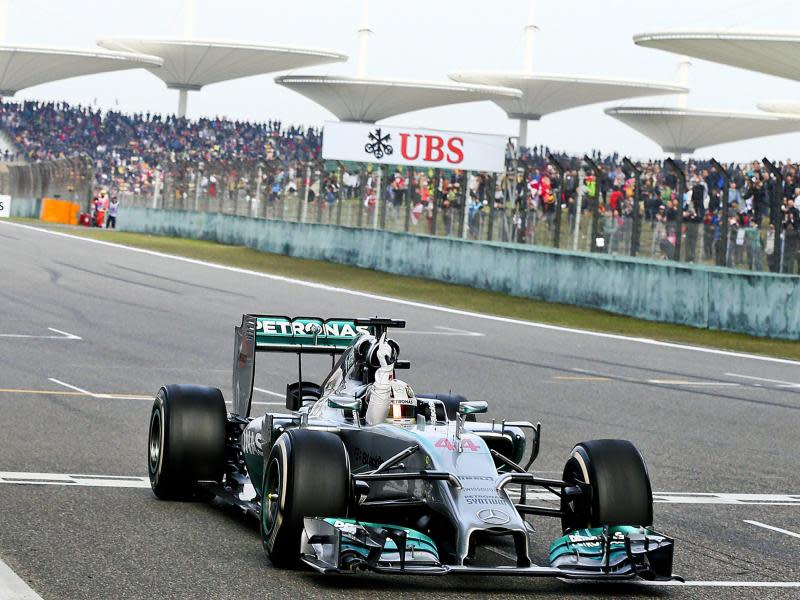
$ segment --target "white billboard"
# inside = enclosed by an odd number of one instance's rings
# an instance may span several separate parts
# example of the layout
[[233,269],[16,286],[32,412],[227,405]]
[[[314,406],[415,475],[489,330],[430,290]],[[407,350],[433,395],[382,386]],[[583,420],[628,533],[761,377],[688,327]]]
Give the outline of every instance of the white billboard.
[[10,207],[11,199],[10,195],[0,195],[0,218],[9,218],[11,209]]
[[481,134],[346,122],[326,122],[324,127],[322,153],[323,159],[371,163],[477,171],[502,172],[505,168],[506,136]]

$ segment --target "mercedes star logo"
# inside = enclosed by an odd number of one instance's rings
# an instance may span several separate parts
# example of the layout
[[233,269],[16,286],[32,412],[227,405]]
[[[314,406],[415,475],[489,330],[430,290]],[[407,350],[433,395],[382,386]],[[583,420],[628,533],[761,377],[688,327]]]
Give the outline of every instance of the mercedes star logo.
[[502,511],[487,508],[478,511],[477,516],[483,521],[488,524],[497,525],[503,525],[509,522],[510,520],[509,516]]

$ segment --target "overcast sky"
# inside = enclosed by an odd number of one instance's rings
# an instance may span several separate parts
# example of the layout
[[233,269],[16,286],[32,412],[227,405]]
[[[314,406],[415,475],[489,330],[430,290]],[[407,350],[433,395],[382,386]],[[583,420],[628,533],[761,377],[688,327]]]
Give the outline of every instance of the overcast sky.
[[[794,1],[674,0],[670,3],[638,0],[561,0],[557,2],[538,0],[535,71],[674,81],[677,77],[678,56],[633,45],[633,34],[675,27],[786,30],[786,23],[797,22],[800,9]],[[372,0],[369,76],[446,80],[447,72],[478,69],[522,70],[527,0]],[[196,0],[195,37],[306,45],[344,52],[351,57],[349,62],[306,71],[354,76],[361,0]],[[7,42],[91,48],[100,36],[183,36],[183,0],[9,0]],[[260,120],[279,118],[285,123],[320,125],[334,117],[311,101],[273,83],[271,75],[211,85],[189,96],[189,117],[222,116]],[[18,93],[17,99],[61,100],[129,111],[175,112],[178,94],[145,70],[84,77],[35,87]],[[638,158],[663,156],[657,144],[602,113],[603,104],[552,114],[529,126],[529,141],[578,154],[593,148],[618,152]],[[694,59],[690,77],[689,107],[754,110],[758,100],[797,99],[800,84]],[[517,135],[517,125],[492,103],[484,102],[416,112],[390,119],[387,123]],[[695,156],[715,156],[722,160],[747,160],[764,156],[800,159],[800,134],[796,133],[702,149]],[[665,96],[616,103],[626,105],[674,106],[677,98]]]

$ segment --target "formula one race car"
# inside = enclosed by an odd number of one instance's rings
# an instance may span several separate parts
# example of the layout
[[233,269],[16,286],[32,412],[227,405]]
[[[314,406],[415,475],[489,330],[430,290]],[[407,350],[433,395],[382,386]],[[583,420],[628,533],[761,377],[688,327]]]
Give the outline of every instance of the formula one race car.
[[[643,457],[629,441],[597,440],[576,444],[559,479],[546,479],[529,472],[539,452],[541,425],[518,421],[478,422],[475,415],[487,412],[487,403],[448,394],[416,394],[407,386],[400,394],[415,410],[369,426],[364,417],[376,385],[376,372],[382,367],[375,349],[392,345],[392,370],[409,368],[409,362],[398,360],[399,346],[386,338],[387,329],[406,326],[404,322],[387,319],[342,319],[298,318],[247,314],[235,331],[232,412],[228,412],[221,392],[215,388],[185,385],[162,386],[155,399],[149,426],[148,468],[153,492],[164,501],[207,495],[258,518],[263,545],[273,565],[286,568],[309,567],[324,574],[370,571],[379,573],[428,575],[463,574],[550,576],[572,579],[679,579],[672,575],[673,540],[653,530],[652,490]],[[297,353],[300,375],[286,387],[286,413],[269,413],[257,418],[250,417],[256,354],[262,352]],[[528,541],[534,530],[526,520],[530,516],[558,517],[564,534],[551,543],[548,567],[531,564]],[[302,380],[302,356],[310,354],[330,355],[334,367],[320,384]],[[488,564],[478,559],[478,549],[501,542],[512,548],[514,559],[505,564]],[[549,492],[559,504],[539,506],[527,503],[527,496],[541,498]]]

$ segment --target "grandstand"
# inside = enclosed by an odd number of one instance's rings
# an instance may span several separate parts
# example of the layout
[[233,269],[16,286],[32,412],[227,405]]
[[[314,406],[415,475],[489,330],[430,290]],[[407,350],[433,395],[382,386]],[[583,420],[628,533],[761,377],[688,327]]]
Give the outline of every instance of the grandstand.
[[[563,184],[549,166],[546,147],[523,150],[509,165],[506,175],[494,178],[486,174],[450,174],[438,180],[425,171],[408,171],[392,180],[387,227],[402,227],[401,205],[414,212],[415,232],[454,235],[540,245],[555,244],[554,228],[559,228],[564,245],[580,250],[672,258],[667,242],[680,225],[686,238],[682,259],[694,262],[713,262],[734,267],[789,272],[800,267],[800,262],[792,263],[800,248],[800,216],[794,203],[800,200],[796,164],[777,164],[779,177],[758,164],[726,165],[731,177],[728,207],[723,204],[724,180],[714,164],[695,160],[683,166],[687,177],[686,194],[682,199],[676,178],[658,161],[641,162],[640,189],[618,156],[592,155],[603,171],[595,181],[579,156],[558,155],[565,172]],[[93,188],[124,197],[124,202],[150,206],[161,193],[160,206],[198,209],[277,218],[305,214],[300,190],[306,185],[301,173],[314,173],[311,209],[316,219],[331,223],[334,215],[327,208],[349,199],[346,209],[337,208],[336,221],[356,226],[374,221],[376,213],[362,214],[377,183],[359,165],[347,166],[357,177],[345,178],[342,170],[326,172],[320,159],[321,131],[274,122],[258,123],[217,119],[189,119],[148,114],[121,114],[68,104],[31,102],[4,102],[0,108],[0,126],[26,161],[50,163],[62,159],[89,157],[93,168]],[[566,216],[559,223],[554,220],[554,199],[559,199]],[[782,260],[773,261],[779,241]],[[729,243],[721,247],[719,241],[725,234]],[[514,165],[519,176],[511,183]],[[633,227],[639,217],[645,225]],[[420,218],[424,214],[433,215],[433,220]]]
[[[557,154],[565,172],[562,180],[552,168],[546,147],[528,144],[522,135],[516,152],[509,152],[505,174],[451,172],[439,174],[413,169],[398,169],[394,176],[360,164],[327,164],[320,159],[322,130],[269,120],[259,122],[214,118],[186,119],[185,115],[187,90],[237,77],[345,60],[345,54],[284,46],[196,40],[187,25],[183,39],[108,38],[99,42],[108,50],[96,51],[91,60],[79,52],[39,53],[58,68],[49,72],[50,79],[111,67],[146,68],[180,93],[179,115],[129,114],[58,102],[3,102],[0,106],[0,158],[46,164],[91,165],[91,185],[139,205],[212,210],[252,216],[312,218],[318,221],[404,228],[408,231],[572,248],[578,250],[668,258],[782,272],[800,267],[793,257],[800,249],[797,166],[781,162],[775,170],[759,164],[725,165],[731,180],[728,187],[716,164],[692,159],[681,167],[687,178],[685,190],[660,161],[640,161],[641,178],[637,180],[618,155],[590,155],[602,170],[594,173],[580,155]],[[699,148],[735,140],[800,130],[800,118],[786,104],[771,104],[772,112],[751,113],[687,109],[688,61],[682,62],[681,81],[671,84],[533,72],[533,19],[528,22],[525,70],[520,73],[451,73],[452,83],[367,77],[369,26],[367,1],[360,29],[356,76],[289,74],[275,81],[316,101],[341,120],[373,122],[415,110],[464,102],[492,101],[520,121],[523,134],[530,119],[590,103],[648,95],[677,94],[678,107],[612,107],[605,112],[655,140],[666,153],[689,154]],[[9,64],[0,82],[11,93],[18,87],[34,84],[37,71]],[[40,60],[20,47],[8,48],[8,60]],[[674,239],[678,230],[687,237],[683,253],[675,257]],[[372,197],[379,197],[389,208],[368,210]],[[774,260],[779,240],[781,261]]]

